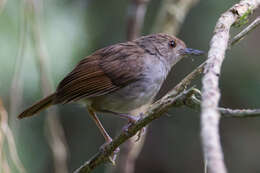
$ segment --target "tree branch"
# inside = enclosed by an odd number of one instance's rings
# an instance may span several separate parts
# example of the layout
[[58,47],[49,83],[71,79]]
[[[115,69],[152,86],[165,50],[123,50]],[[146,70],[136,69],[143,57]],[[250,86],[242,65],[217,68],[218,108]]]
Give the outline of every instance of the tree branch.
[[[223,118],[247,118],[256,117],[260,117],[260,109],[235,109],[225,108],[219,107],[218,110]],[[185,100],[185,106],[186,106],[194,110],[200,111],[201,107],[201,101],[195,96],[200,96],[200,91],[196,89],[196,91],[194,88],[194,94],[190,97],[187,98],[187,100]]]
[[226,173],[227,171],[225,166],[224,161],[220,140],[219,133],[219,124],[220,114],[218,110],[218,104],[220,97],[220,92],[218,87],[219,81],[219,76],[222,63],[225,57],[225,52],[228,46],[229,34],[230,27],[239,19],[244,18],[244,16],[247,12],[256,8],[260,4],[259,0],[243,0],[237,4],[232,7],[227,11],[221,15],[216,25],[213,36],[210,43],[210,48],[208,54],[208,58],[207,63],[204,68],[204,72],[205,74],[202,80],[202,92],[201,115],[201,131],[202,145],[204,153],[205,158],[207,161],[207,165],[210,173]]

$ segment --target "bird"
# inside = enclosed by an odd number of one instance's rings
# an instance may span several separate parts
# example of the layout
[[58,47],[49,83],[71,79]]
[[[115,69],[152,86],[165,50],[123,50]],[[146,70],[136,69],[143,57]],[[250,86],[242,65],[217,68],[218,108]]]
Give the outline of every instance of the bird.
[[140,37],[132,41],[114,44],[98,50],[81,60],[76,66],[58,85],[55,92],[44,98],[22,112],[18,117],[20,119],[32,116],[48,108],[53,105],[70,103],[74,102],[83,103],[86,107],[90,115],[93,119],[108,144],[112,139],[107,132],[98,118],[97,113],[108,113],[128,120],[129,125],[134,123],[141,117],[131,115],[131,111],[140,107],[151,104],[156,96],[170,71],[175,64],[183,58],[189,55],[202,55],[203,51],[187,48],[185,43],[177,37],[162,33],[158,33]]

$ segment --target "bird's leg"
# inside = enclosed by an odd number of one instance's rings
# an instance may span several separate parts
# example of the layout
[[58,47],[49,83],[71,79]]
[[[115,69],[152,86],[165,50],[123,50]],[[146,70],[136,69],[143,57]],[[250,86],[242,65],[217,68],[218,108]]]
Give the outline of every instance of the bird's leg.
[[[128,124],[123,127],[123,129],[126,133],[127,132],[129,127],[134,124],[141,118],[143,118],[143,113],[142,113],[138,116],[134,116],[129,114],[119,113],[106,110],[102,110],[102,112],[107,113],[109,113],[113,115],[117,116],[121,118],[126,119],[128,120]],[[136,141],[140,141],[139,140],[141,137],[145,132],[146,128],[145,127],[141,129],[138,133]]]
[[[95,112],[92,108],[89,107],[87,108],[90,115],[93,119],[99,129],[101,133],[105,139],[106,143],[103,145],[101,147],[102,151],[104,149],[105,145],[109,144],[112,140],[112,139],[106,131],[98,118]],[[117,148],[114,153],[110,158],[109,156],[109,161],[114,165],[115,165],[115,161],[117,154],[118,152],[119,154],[119,150],[121,149]]]
[[88,111],[91,116],[99,129],[105,139],[106,142],[108,143],[112,141],[112,139],[106,131],[101,123],[93,109],[89,108],[88,107]]

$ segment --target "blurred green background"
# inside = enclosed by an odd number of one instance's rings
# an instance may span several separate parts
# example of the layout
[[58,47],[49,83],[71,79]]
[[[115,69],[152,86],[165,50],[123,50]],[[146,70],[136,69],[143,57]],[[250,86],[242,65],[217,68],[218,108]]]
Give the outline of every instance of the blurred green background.
[[[126,40],[127,12],[129,1],[125,0],[43,0],[41,27],[43,42],[48,53],[48,66],[51,71],[51,79],[56,87],[63,77],[76,65],[78,61],[92,52],[102,47]],[[148,131],[148,135],[143,149],[137,162],[136,173],[170,173],[177,172],[186,173],[203,171],[203,161],[200,143],[200,124],[199,113],[184,107],[169,109],[169,116],[165,116],[153,122]],[[21,44],[20,37],[24,18],[22,8],[23,1],[15,0],[7,0],[5,5],[0,14],[0,95],[8,112],[10,108],[10,90],[19,49],[24,44],[24,60],[21,64],[22,70],[20,74],[21,83],[18,87],[23,91],[22,105],[18,109],[18,113],[42,97],[41,87],[33,43],[29,27],[25,36],[25,42]],[[260,51],[259,47],[260,29],[256,29],[241,42],[228,51],[222,69],[220,87],[222,93],[221,106],[232,108],[260,108]],[[255,173],[260,172],[260,118],[236,119],[221,119],[221,138],[227,166],[230,172],[242,173],[246,172]],[[19,121],[15,115],[9,115],[9,122],[14,133],[19,155],[28,173],[53,173],[53,163],[51,151],[47,142],[44,112],[37,116]],[[74,170],[93,155],[104,141],[97,128],[83,107],[75,104],[58,106],[60,119],[64,128],[69,150],[69,156],[68,165],[70,172]],[[178,35],[190,47],[207,51],[210,39],[216,22],[220,14],[238,1],[232,0],[225,0],[211,1],[201,0],[189,13]],[[168,87],[173,86],[203,61],[204,57],[183,59],[183,61],[177,64],[169,78]],[[147,10],[142,35],[150,34],[154,26],[156,15],[163,0],[151,0]],[[112,136],[116,135],[124,122],[114,117],[101,115],[100,118]],[[105,172],[106,166],[102,165],[92,172]],[[232,29],[232,35],[240,31],[240,29]],[[200,79],[193,83],[200,88]],[[259,9],[253,16],[260,15]],[[17,172],[16,168],[12,167],[12,172]],[[29,20],[31,15],[28,11]]]

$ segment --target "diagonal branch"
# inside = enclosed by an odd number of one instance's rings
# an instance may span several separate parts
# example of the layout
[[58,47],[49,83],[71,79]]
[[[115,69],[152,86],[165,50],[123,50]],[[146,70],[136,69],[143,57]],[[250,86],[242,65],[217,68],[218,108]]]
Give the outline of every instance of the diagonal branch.
[[178,107],[182,105],[183,105],[184,100],[185,100],[193,94],[193,89],[190,89],[186,91],[180,92],[182,93],[176,96],[176,91],[173,91],[176,89],[174,89],[170,92],[164,97],[158,101],[154,103],[146,113],[146,114],[145,118],[141,119],[137,122],[128,128],[128,131],[122,131],[119,136],[118,136],[101,151],[100,151],[88,161],[75,171],[75,173],[88,173],[102,163],[108,161],[108,157],[114,152],[116,148],[126,141],[128,139],[133,136],[145,126],[154,120],[157,119],[162,116],[164,112],[166,112],[169,108],[173,106]]
[[225,52],[228,46],[229,36],[229,31],[231,27],[236,21],[246,17],[245,14],[254,9],[260,4],[260,0],[243,0],[237,4],[232,7],[227,11],[221,15],[216,25],[213,36],[210,43],[210,48],[208,54],[208,58],[207,63],[204,68],[204,72],[205,74],[202,80],[202,92],[201,115],[201,131],[202,145],[204,153],[205,160],[207,161],[208,168],[210,173],[225,173],[227,172],[224,160],[220,141],[219,132],[219,126],[220,114],[218,110],[218,104],[220,97],[220,92],[218,87],[219,83],[219,77],[222,63],[225,57]]

